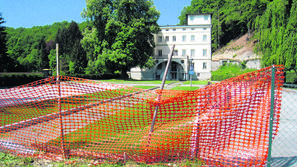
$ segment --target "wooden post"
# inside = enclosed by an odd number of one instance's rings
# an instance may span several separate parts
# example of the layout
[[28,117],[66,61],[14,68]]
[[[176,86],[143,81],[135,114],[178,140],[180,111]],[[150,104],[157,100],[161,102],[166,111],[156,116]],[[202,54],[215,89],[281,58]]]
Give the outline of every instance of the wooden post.
[[57,78],[57,82],[59,79],[59,57],[58,52],[59,54],[58,49],[59,49],[59,45],[60,44],[56,43],[56,64]]
[[162,91],[164,88],[165,83],[168,71],[171,61],[175,46],[174,44],[173,46],[169,56],[167,64],[164,75],[162,80],[161,89],[160,93],[157,98],[157,105],[154,112],[152,123],[151,122],[150,134],[150,136],[153,131],[156,118],[159,106],[159,103],[161,99]]
[[58,107],[60,123],[61,142],[60,145],[61,143],[61,148],[64,160],[65,159],[67,158],[67,153],[66,153],[64,137],[63,128],[62,110],[61,107],[61,87],[59,72],[59,55],[58,48],[59,46],[57,42],[56,47],[56,55],[57,71],[57,75],[56,82],[58,86]]

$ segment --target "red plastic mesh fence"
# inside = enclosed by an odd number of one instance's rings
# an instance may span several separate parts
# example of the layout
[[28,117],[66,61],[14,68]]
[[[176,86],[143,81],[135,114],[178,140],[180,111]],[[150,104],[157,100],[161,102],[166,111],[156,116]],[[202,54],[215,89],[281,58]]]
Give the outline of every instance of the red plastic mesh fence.
[[[258,166],[265,165],[268,150],[271,79],[271,67],[270,67],[217,83],[195,91],[153,90],[148,90],[96,81],[63,76],[57,81],[55,77],[48,78],[25,85],[13,88],[0,90],[0,150],[8,151],[23,156],[27,155],[34,156],[45,155],[55,157],[77,157],[106,158],[147,162],[165,162],[183,159],[199,159],[207,165],[230,166]],[[283,82],[283,66],[276,66],[275,95],[273,134],[276,135],[278,129],[281,95],[281,86]],[[154,111],[158,104],[159,108],[153,132],[149,133]]]

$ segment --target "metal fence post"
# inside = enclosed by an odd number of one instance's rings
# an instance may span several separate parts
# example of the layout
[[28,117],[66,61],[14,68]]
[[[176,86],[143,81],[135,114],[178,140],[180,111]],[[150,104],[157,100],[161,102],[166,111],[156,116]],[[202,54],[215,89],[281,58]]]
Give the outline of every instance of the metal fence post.
[[271,161],[271,149],[272,145],[273,129],[273,125],[274,109],[274,96],[275,92],[274,94],[275,84],[275,66],[272,67],[271,80],[271,97],[270,114],[270,120],[269,135],[269,139],[268,152],[267,163],[267,167],[270,167]]

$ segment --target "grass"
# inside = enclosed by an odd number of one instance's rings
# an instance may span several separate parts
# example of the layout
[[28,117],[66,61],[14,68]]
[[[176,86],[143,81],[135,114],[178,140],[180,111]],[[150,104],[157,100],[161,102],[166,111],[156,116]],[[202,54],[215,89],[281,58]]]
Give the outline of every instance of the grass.
[[[141,153],[143,152],[142,146],[146,145],[147,141],[143,140],[148,133],[154,107],[150,102],[138,101],[131,103],[126,102],[124,106],[120,103],[109,103],[96,107],[97,110],[91,114],[100,114],[104,113],[107,114],[98,121],[85,126],[85,127],[65,135],[66,147],[69,149],[82,149],[90,151],[100,151],[112,153],[117,153],[117,150],[107,150],[108,147],[120,150],[118,151],[128,150]],[[177,145],[175,137],[170,135],[174,132],[167,129],[175,126],[175,132],[178,132],[178,126],[188,120],[179,120],[179,114],[184,115],[184,112],[187,111],[189,106],[183,105],[183,108],[177,109],[170,119],[170,112],[166,117],[162,117],[162,124],[156,125],[155,133],[160,133],[165,142]],[[77,96],[75,101],[71,101],[72,97],[63,98],[62,103],[62,108],[65,109],[70,106],[73,107],[90,103],[98,99],[98,97],[108,98],[117,97],[122,94],[123,88],[119,90],[108,92],[100,92],[103,94],[88,94]],[[15,158],[8,154],[2,154],[2,161],[5,162],[4,166],[16,166],[16,161],[23,166],[31,166],[30,162],[35,160],[29,159],[14,160],[18,158]],[[30,105],[20,105],[17,111],[18,112],[22,110],[29,110],[34,111],[40,109],[40,104],[30,103]],[[53,106],[52,102],[46,101],[48,102],[42,102],[43,106],[41,109],[46,111],[50,108],[57,108],[56,104]],[[151,149],[159,149],[154,146],[158,144],[160,139],[156,138],[158,140],[151,140]],[[57,138],[48,142],[47,144],[52,145],[59,144],[61,139]],[[172,147],[165,143],[161,147],[168,155],[168,147]],[[177,100],[173,101],[175,106],[178,100],[178,93],[182,93],[178,91],[176,95],[170,95],[170,98],[177,98]],[[183,129],[181,134],[188,134],[192,129]],[[147,166],[146,164],[132,163],[135,166]],[[178,90],[188,90],[189,87],[179,87]],[[124,166],[126,165],[118,163],[111,166]],[[165,123],[173,119],[178,119],[169,124]],[[159,110],[166,110],[167,106],[162,106]],[[85,100],[86,97],[91,97],[91,100]],[[192,163],[188,160],[181,163]],[[110,166],[108,163],[99,166]],[[198,87],[191,87],[191,89],[198,89]],[[58,163],[57,166],[66,165]],[[189,136],[180,136],[183,138]],[[193,163],[195,167],[198,164]],[[180,139],[177,141],[181,141],[184,139]],[[11,111],[15,110],[12,107]],[[127,144],[125,147],[123,143]]]
[[[10,107],[1,108],[0,116],[1,120],[0,125],[1,126],[17,122],[34,118],[49,114],[58,112],[58,106],[57,99],[52,99],[50,100],[46,100],[34,102],[30,102],[17,105],[9,106]],[[94,93],[81,95],[65,97],[61,98],[61,109],[66,110],[88,104],[96,102],[121,96],[122,95],[132,93],[140,89],[134,88],[130,89],[123,88],[119,89],[102,91]]]
[[[105,115],[100,119],[72,132],[65,135],[66,148],[74,150],[80,149],[90,151],[114,154],[122,154],[122,152],[132,152],[137,155],[137,154],[142,155],[145,149],[144,148],[147,144],[147,138],[152,118],[152,114],[155,108],[155,106],[148,101],[138,99],[133,104],[126,102],[124,106],[119,102],[117,103],[113,102],[102,105],[96,107],[96,112],[101,115]],[[159,107],[159,114],[166,112],[166,114],[160,118],[155,127],[154,134],[161,133],[157,136],[162,136],[164,145],[158,147],[162,147],[161,152],[165,151],[162,155],[166,153],[168,154],[168,149],[176,148],[179,143],[176,142],[184,141],[183,137],[189,139],[189,136],[183,136],[191,133],[191,127],[186,126],[180,130],[179,125],[186,123],[193,113],[192,104],[184,102],[184,98],[179,97],[184,93],[179,91],[173,97],[169,96],[170,104],[167,103]],[[45,144],[55,146],[61,142],[61,138],[56,138]],[[156,151],[155,145],[160,142],[160,138],[156,138],[150,142],[152,146],[151,149]],[[181,106],[172,111],[167,111],[168,105],[176,105]],[[172,133],[177,133],[182,134],[179,139],[175,139],[176,136],[172,136]],[[190,146],[184,143],[180,147],[187,148]],[[42,144],[37,148],[42,150]],[[161,154],[158,150],[157,156]],[[183,96],[188,96],[185,93]],[[169,156],[174,156],[170,154]]]
[[172,90],[180,90],[189,91],[193,91],[199,89],[199,87],[195,86],[189,87],[191,86],[178,86],[171,89]]
[[12,154],[0,152],[0,166],[15,167],[13,166],[29,167],[42,166],[63,167],[90,167],[88,166],[96,167],[94,166],[101,167],[145,167],[149,166],[154,167],[175,166],[197,167],[202,166],[202,162],[201,161],[196,159],[192,160],[187,159],[174,162],[166,163],[163,162],[151,164],[140,163],[132,161],[122,162],[103,160],[88,159],[74,158],[66,159],[59,162],[52,161],[44,159],[40,159],[28,157],[19,157]]
[[139,85],[135,86],[132,87],[134,87],[144,89],[149,89],[157,87],[155,86],[146,86]]
[[[211,81],[206,80],[195,80],[191,82],[193,83],[191,84],[196,85],[206,85],[209,84],[207,83]],[[190,81],[186,81],[182,84],[186,85],[190,85]]]
[[[117,84],[160,84],[163,82],[160,80],[150,80],[146,81],[142,80],[125,80],[115,79],[112,79],[108,80],[101,80],[99,81],[106,82]],[[177,81],[172,80],[170,81],[166,81],[166,84],[172,83]]]

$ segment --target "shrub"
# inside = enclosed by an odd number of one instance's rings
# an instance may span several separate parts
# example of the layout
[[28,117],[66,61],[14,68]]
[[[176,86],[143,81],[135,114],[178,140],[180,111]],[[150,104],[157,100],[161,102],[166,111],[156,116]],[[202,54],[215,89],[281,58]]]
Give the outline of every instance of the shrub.
[[211,74],[212,72],[211,80],[214,81],[221,81],[230,78],[246,73],[251,72],[257,70],[255,69],[244,69],[240,66],[236,64],[225,64],[227,65],[222,66],[216,71],[212,71]]

